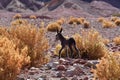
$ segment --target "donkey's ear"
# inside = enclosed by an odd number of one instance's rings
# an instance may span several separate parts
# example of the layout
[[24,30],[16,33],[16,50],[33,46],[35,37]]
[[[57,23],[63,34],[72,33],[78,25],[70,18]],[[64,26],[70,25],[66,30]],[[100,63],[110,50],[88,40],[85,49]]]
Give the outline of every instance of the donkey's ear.
[[63,29],[61,27],[60,32],[61,33]]

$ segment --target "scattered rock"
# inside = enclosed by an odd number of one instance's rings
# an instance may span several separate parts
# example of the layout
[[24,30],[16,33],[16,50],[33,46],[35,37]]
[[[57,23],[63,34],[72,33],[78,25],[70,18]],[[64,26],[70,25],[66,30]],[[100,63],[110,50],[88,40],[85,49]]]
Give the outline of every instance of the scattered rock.
[[77,76],[76,75],[74,76],[73,77],[71,80],[78,80]]
[[64,77],[59,80],[69,80],[65,77]]
[[58,65],[56,70],[65,71],[66,70],[66,66],[64,65]]
[[57,73],[56,71],[56,77],[63,77],[63,73],[58,71]]
[[88,80],[88,77],[86,77],[82,80]]

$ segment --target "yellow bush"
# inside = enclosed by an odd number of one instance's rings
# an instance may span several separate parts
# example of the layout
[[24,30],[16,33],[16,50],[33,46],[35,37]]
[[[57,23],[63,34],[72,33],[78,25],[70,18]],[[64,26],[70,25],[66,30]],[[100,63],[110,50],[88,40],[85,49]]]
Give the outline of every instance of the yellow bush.
[[21,24],[25,25],[28,24],[28,21],[24,19],[18,19],[16,20],[15,20],[11,22],[11,26],[23,25]]
[[116,37],[113,39],[113,41],[116,45],[120,45],[120,36]]
[[102,24],[103,28],[113,28],[117,26],[112,22],[110,21],[104,21]]
[[51,23],[47,25],[47,30],[52,32],[56,32],[56,31],[61,29],[62,28],[59,24],[55,22],[56,23]]
[[14,19],[18,19],[22,18],[22,15],[18,13],[19,14],[15,14],[13,17]]
[[94,70],[93,71],[95,76],[95,80],[120,80],[120,52],[116,52],[114,53],[109,53],[104,56],[100,61],[100,63],[96,65],[98,67]]
[[76,34],[73,36],[76,42],[77,46],[80,51],[81,56],[82,55],[87,54],[87,55],[89,58],[90,59],[97,59],[102,57],[106,54],[108,50],[107,49],[102,41],[102,37],[101,36],[98,32],[94,30],[90,30],[87,32],[83,30],[82,33],[81,37],[79,34]]
[[103,39],[103,42],[105,45],[109,43],[111,41],[108,39]]
[[34,15],[30,15],[29,19],[30,18],[31,19],[35,19],[38,18]]
[[100,17],[96,20],[99,22],[103,22],[107,20],[103,17]]
[[90,23],[88,21],[84,21],[83,24],[84,28],[89,28],[90,27]]
[[61,18],[55,22],[58,23],[60,25],[62,25],[65,21],[65,19],[64,18]]
[[36,67],[40,66],[45,63],[46,63],[48,59],[45,58],[45,54],[44,52],[48,50],[49,46],[47,38],[45,36],[45,29],[43,28],[39,28],[34,25],[27,23],[29,24],[24,24],[15,26],[11,26],[9,31],[10,35],[17,38],[21,41],[26,45],[28,46],[28,51],[29,51],[28,53],[30,54],[28,54],[31,58],[31,66],[36,66]]
[[79,25],[80,24],[84,24],[82,23],[86,20],[83,18],[76,18],[71,16],[68,22],[70,24],[75,24]]
[[26,46],[20,49],[14,42],[13,40],[10,40],[6,37],[0,36],[0,80],[15,80],[17,76],[17,74],[19,74],[22,67],[30,63],[30,57],[26,54],[28,54],[28,47]]
[[120,26],[120,19],[117,19],[115,22],[116,25],[119,26]]
[[115,22],[115,21],[119,19],[118,17],[114,16],[112,18],[111,16],[111,21]]

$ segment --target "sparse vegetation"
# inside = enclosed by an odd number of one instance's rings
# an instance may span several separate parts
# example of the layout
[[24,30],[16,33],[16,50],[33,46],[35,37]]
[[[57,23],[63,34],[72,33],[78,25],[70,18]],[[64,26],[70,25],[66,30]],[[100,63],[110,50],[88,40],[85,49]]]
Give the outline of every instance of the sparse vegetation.
[[118,20],[115,20],[115,24],[118,26],[120,26],[120,19],[116,19]]
[[18,13],[19,14],[15,14],[13,17],[14,19],[18,19],[22,18],[22,15]]
[[88,21],[84,21],[83,24],[84,28],[89,28],[90,27],[90,23]]
[[38,18],[34,15],[30,15],[29,19],[30,18],[31,19],[35,19]]
[[109,53],[104,56],[100,61],[100,63],[96,65],[98,67],[94,70],[93,71],[95,75],[95,80],[120,80],[120,52],[117,52],[113,53]]
[[113,39],[113,41],[116,45],[120,45],[120,36],[116,37]]
[[102,23],[103,28],[113,28],[117,26],[113,23],[114,22],[109,21],[108,22],[107,20]]
[[47,25],[47,30],[52,32],[56,32],[56,31],[61,29],[62,28],[58,23],[54,22],[55,23],[51,23]]
[[[27,65],[29,67],[33,66],[38,67],[48,62],[49,60],[49,56],[44,54],[46,54],[45,52],[48,50],[49,46],[47,38],[45,36],[45,29],[43,28],[39,28],[34,25],[30,24],[31,23],[23,24],[25,23],[23,23],[18,24],[9,26],[11,27],[6,28],[0,27],[0,59],[0,79],[5,80],[15,80],[16,76],[16,75],[21,71],[19,70]],[[22,21],[24,22],[24,20]],[[16,22],[15,20],[14,22]]]
[[[3,80],[15,80],[18,73],[19,75],[21,68],[24,68],[22,67],[30,63],[30,57],[28,55],[28,48],[29,47],[25,46],[21,48],[19,48],[18,44],[17,46],[17,41],[16,43],[14,43],[15,39],[13,39],[11,40],[6,37],[1,35],[0,38],[0,79]],[[18,42],[19,43],[19,40]]]
[[102,43],[102,38],[100,34],[96,31],[95,30],[91,30],[87,32],[86,31],[82,31],[82,35],[81,36],[78,34],[76,34],[73,36],[76,41],[78,49],[80,50],[81,55],[85,55],[84,54],[88,56],[85,56],[90,58],[88,59],[97,59],[103,57],[108,51],[103,42]]

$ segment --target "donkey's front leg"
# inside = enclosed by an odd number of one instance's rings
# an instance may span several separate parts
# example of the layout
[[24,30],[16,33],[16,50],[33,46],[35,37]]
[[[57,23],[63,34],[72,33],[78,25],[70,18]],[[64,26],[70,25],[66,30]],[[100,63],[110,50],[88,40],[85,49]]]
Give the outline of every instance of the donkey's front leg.
[[59,51],[59,60],[61,56],[61,51],[63,50],[64,46],[62,46],[62,47]]

